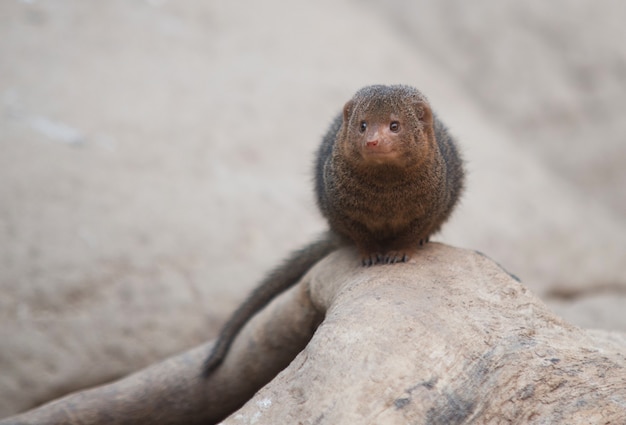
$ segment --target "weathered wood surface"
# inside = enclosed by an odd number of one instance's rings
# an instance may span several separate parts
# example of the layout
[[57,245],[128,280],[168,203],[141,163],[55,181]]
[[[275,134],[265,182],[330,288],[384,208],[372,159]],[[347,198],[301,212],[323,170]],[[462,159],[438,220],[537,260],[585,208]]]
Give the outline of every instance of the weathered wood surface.
[[5,419],[0,424],[138,424],[213,423],[243,404],[223,424],[352,424],[356,423],[401,424],[525,423],[610,424],[626,423],[626,338],[623,334],[586,331],[564,322],[506,271],[480,253],[430,243],[408,264],[362,268],[355,253],[348,249],[332,254],[315,267],[299,284],[277,299],[245,328],[222,367],[206,382],[199,378],[200,365],[209,345],[197,348],[111,384],[75,394],[16,417]]

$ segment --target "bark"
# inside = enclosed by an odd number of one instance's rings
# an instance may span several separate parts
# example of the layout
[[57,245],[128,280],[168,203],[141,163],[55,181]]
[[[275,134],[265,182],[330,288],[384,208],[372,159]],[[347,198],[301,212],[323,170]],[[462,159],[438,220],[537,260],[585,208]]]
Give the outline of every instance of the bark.
[[362,268],[355,253],[348,249],[334,253],[315,266],[299,284],[281,296],[250,322],[236,341],[223,366],[205,382],[199,378],[200,366],[209,346],[200,347],[139,372],[121,381],[75,394],[6,421],[0,424],[114,423],[123,424],[213,423],[238,408],[223,424],[343,424],[366,423],[389,424],[424,423],[430,424],[499,423],[625,423],[626,411],[626,338],[623,334],[584,331],[561,320],[509,273],[481,254],[431,242],[410,263]]

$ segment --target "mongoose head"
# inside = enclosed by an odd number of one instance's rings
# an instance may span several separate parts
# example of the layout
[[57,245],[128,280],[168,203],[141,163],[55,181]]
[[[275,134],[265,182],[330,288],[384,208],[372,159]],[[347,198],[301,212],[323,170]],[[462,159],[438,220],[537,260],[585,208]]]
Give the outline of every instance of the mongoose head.
[[434,139],[433,116],[430,106],[425,96],[412,87],[401,85],[386,86],[382,85],[373,85],[361,89],[343,107],[343,121],[338,140],[346,158],[350,158],[355,165],[370,167],[382,166],[386,168],[408,167],[417,166],[432,157],[437,147]]

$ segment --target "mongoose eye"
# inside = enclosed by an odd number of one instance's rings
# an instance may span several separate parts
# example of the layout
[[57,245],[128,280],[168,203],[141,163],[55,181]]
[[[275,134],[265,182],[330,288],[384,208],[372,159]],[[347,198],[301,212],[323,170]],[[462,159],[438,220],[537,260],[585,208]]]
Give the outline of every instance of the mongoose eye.
[[400,126],[399,122],[395,121],[392,121],[389,127],[392,132],[396,133],[400,130]]
[[361,121],[359,128],[359,131],[362,133],[364,133],[367,128],[367,123],[365,121]]

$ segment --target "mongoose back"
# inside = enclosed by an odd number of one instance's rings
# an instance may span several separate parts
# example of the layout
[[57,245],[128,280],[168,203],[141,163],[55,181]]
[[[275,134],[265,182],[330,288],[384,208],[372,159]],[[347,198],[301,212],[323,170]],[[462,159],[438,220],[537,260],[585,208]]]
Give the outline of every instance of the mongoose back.
[[408,261],[433,233],[437,232],[450,215],[462,192],[464,181],[463,163],[454,141],[445,127],[434,114],[425,96],[412,87],[401,85],[386,86],[374,85],[359,90],[332,123],[319,148],[315,165],[315,189],[318,206],[329,225],[329,231],[318,240],[295,252],[279,267],[267,276],[224,326],[211,353],[204,363],[203,375],[207,376],[221,364],[233,340],[248,320],[276,296],[294,284],[319,260],[342,245],[354,245],[359,251],[363,265],[388,264]]

